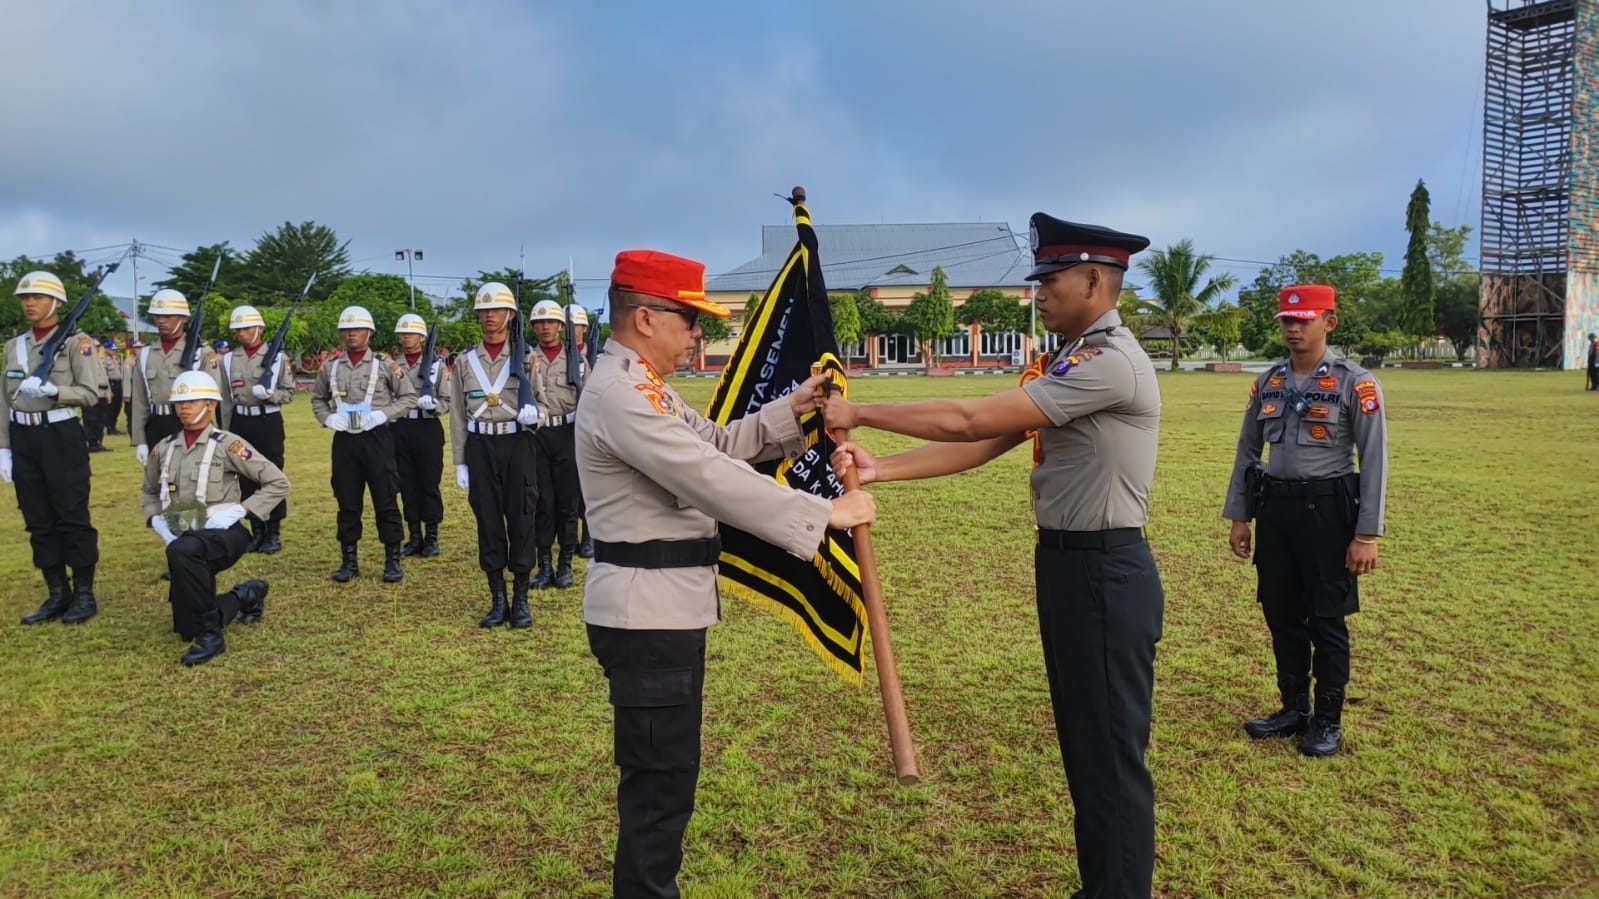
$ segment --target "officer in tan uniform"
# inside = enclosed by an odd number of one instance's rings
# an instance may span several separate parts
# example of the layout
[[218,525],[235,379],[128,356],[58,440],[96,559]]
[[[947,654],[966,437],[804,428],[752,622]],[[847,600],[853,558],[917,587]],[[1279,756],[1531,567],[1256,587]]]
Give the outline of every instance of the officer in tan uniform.
[[[181,292],[171,289],[158,290],[151,300],[148,312],[158,331],[158,343],[143,347],[136,353],[132,374],[132,390],[130,442],[136,449],[136,456],[141,465],[147,461],[150,446],[180,429],[180,423],[170,408],[167,393],[173,380],[181,371],[180,362],[187,344],[186,321],[191,315],[189,304]],[[217,355],[210,347],[200,346],[195,352],[192,370],[206,370],[220,382],[221,377]]]
[[614,896],[676,896],[684,830],[693,811],[699,764],[706,629],[719,619],[717,521],[745,530],[806,560],[813,556],[829,527],[846,528],[872,521],[876,507],[870,495],[858,490],[831,501],[784,487],[750,467],[748,461],[797,456],[805,449],[798,416],[814,409],[821,376],[725,428],[697,415],[663,378],[692,357],[699,334],[698,315],[728,316],[728,310],[704,298],[704,265],[656,251],[630,250],[617,255],[609,295],[613,331],[582,392],[576,424],[577,459],[597,552],[585,582],[584,614],[591,649],[605,673],[614,710],[614,754],[621,773],[617,796],[620,826],[613,872]]
[[345,583],[359,574],[358,545],[362,535],[362,492],[370,491],[380,540],[385,548],[384,583],[394,583],[404,578],[399,559],[404,527],[396,497],[398,479],[393,438],[386,424],[407,415],[416,405],[416,390],[399,365],[385,355],[371,350],[368,346],[375,327],[371,314],[362,306],[350,306],[341,311],[339,325],[346,351],[327,360],[321,367],[310,397],[313,412],[323,426],[333,431],[331,484],[338,504],[337,538],[341,548],[341,565],[332,575],[333,581]]
[[[1271,636],[1282,708],[1276,713],[1245,722],[1245,730],[1253,739],[1300,735],[1299,751],[1312,757],[1332,756],[1341,746],[1341,712],[1350,671],[1349,634],[1345,617],[1359,610],[1358,578],[1377,567],[1377,540],[1384,532],[1386,481],[1386,429],[1381,387],[1368,370],[1330,351],[1326,340],[1337,324],[1335,290],[1328,285],[1290,285],[1280,292],[1278,317],[1291,357],[1259,376],[1251,386],[1223,512],[1232,523],[1229,546],[1239,559],[1251,557],[1250,519],[1260,522],[1254,550],[1258,600]],[[1261,465],[1263,447],[1270,445],[1265,466]],[[1310,706],[1313,673],[1315,706]]]
[[394,437],[400,490],[409,537],[401,552],[402,556],[435,557],[439,555],[438,529],[442,521],[443,507],[439,484],[443,471],[444,429],[438,417],[450,413],[449,387],[444,378],[444,365],[440,359],[433,359],[426,372],[422,370],[422,357],[429,327],[419,315],[408,313],[398,319],[394,332],[400,345],[397,361],[418,395],[415,409],[390,424]]
[[[222,381],[221,426],[238,435],[258,453],[281,470],[285,464],[285,435],[282,408],[292,402],[296,393],[290,361],[282,351],[273,359],[268,359],[264,339],[265,320],[254,306],[242,305],[231,310],[229,325],[238,338],[238,345],[221,357]],[[274,554],[282,550],[281,525],[286,516],[287,500],[274,504],[269,517],[253,525],[252,541],[246,551]],[[257,488],[248,479],[242,486],[244,498],[249,498]]]
[[123,357],[115,342],[109,339],[104,342],[104,352],[101,359],[110,393],[110,399],[104,411],[105,434],[114,436],[119,434],[116,424],[123,402],[124,375]]
[[101,365],[102,375],[99,401],[93,406],[83,410],[82,419],[88,451],[94,453],[110,451],[104,446],[103,440],[105,432],[107,413],[111,397],[111,382],[105,371],[106,352],[103,346],[96,342],[94,349],[97,364]]
[[1156,461],[1161,400],[1152,362],[1116,312],[1129,258],[1150,243],[1145,237],[1036,214],[1030,219],[1038,316],[1047,329],[1066,338],[1054,358],[1041,358],[1021,387],[989,398],[858,407],[837,396],[824,401],[827,428],[875,428],[937,442],[877,461],[859,447],[845,446],[834,454],[835,468],[858,467],[861,483],[926,478],[962,472],[993,460],[1036,434],[1031,488],[1038,535],[1035,557],[1038,616],[1056,728],[1075,813],[1074,827],[1084,896],[1149,898],[1156,850],[1153,781],[1144,759],[1150,734],[1154,660],[1163,625],[1164,591],[1143,531]]
[[[491,608],[478,624],[488,629],[508,622],[514,629],[531,627],[532,619],[527,597],[534,556],[534,529],[537,500],[537,444],[534,436],[542,418],[532,388],[529,357],[517,352],[511,336],[512,321],[520,311],[510,287],[496,281],[483,284],[474,296],[474,308],[484,337],[476,346],[455,355],[451,382],[451,433],[457,486],[467,492],[477,525],[479,564],[489,583]],[[504,573],[508,567],[513,576],[513,590],[508,611]],[[525,386],[528,403],[522,403]]]
[[[15,292],[29,328],[4,345],[4,382],[0,389],[0,479],[16,485],[17,503],[30,538],[33,565],[42,572],[48,596],[38,609],[22,619],[22,624],[35,624],[59,618],[68,624],[86,621],[98,611],[93,587],[98,555],[97,531],[91,523],[89,511],[90,465],[79,410],[90,415],[100,395],[104,372],[95,357],[93,340],[81,332],[67,336],[45,379],[33,375],[43,361],[43,347],[60,326],[59,312],[68,299],[62,282],[52,273],[36,271],[21,277]],[[72,583],[68,583],[67,567],[72,569]]]
[[[535,542],[538,549],[538,570],[531,584],[536,588],[573,586],[574,579],[572,564],[578,541],[579,483],[574,451],[574,422],[582,376],[576,384],[571,381],[563,332],[566,313],[556,301],[546,300],[536,303],[529,319],[538,342],[531,355],[531,370],[536,396],[543,418],[535,439],[538,446],[538,483],[539,499],[535,527]],[[552,572],[552,545],[558,537],[560,548],[559,559]]]
[[[578,303],[571,303],[565,309],[576,335],[575,343],[584,357],[583,368],[585,382],[597,348],[591,348],[587,339],[590,329],[589,312]],[[579,558],[593,559],[593,545],[586,518],[586,508],[579,488],[578,497],[578,522],[579,540],[576,553]]]
[[[176,378],[168,393],[181,423],[181,430],[157,443],[147,460],[141,493],[142,510],[152,530],[164,541],[171,580],[169,595],[175,632],[194,642],[180,659],[185,666],[201,665],[226,650],[222,631],[236,618],[250,624],[260,620],[269,586],[265,580],[249,579],[218,595],[215,576],[233,565],[245,554],[253,536],[242,524],[247,515],[263,522],[286,497],[291,486],[282,471],[242,438],[213,424],[223,395],[214,380],[202,372],[184,372]],[[253,483],[257,488],[245,497],[240,480]]]

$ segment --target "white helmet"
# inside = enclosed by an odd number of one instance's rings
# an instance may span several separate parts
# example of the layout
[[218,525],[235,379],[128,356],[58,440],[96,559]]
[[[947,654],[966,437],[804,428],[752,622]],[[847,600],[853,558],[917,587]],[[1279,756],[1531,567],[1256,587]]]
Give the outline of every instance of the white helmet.
[[338,330],[361,329],[375,330],[374,321],[369,311],[362,306],[352,305],[342,310],[338,322]]
[[546,320],[565,323],[565,316],[560,304],[553,300],[540,300],[533,308],[529,321],[534,322]]
[[188,301],[182,293],[174,289],[167,288],[157,291],[151,299],[147,313],[152,316],[161,315],[167,315],[187,317],[191,315]]
[[394,334],[410,334],[426,336],[428,332],[428,328],[423,318],[415,313],[407,313],[399,317],[394,329]]
[[256,327],[265,327],[264,319],[255,307],[247,305],[241,305],[234,308],[231,313],[228,327],[232,330],[237,330]]
[[174,379],[169,397],[171,403],[199,400],[221,401],[222,397],[216,381],[208,374],[198,371],[186,371],[181,373]]
[[474,311],[489,309],[503,308],[516,312],[518,308],[515,296],[511,289],[501,282],[487,282],[478,289],[474,298]]
[[566,306],[566,311],[570,318],[573,325],[586,327],[590,325],[587,310],[577,303],[573,303]]
[[50,296],[60,302],[66,302],[67,297],[64,286],[58,277],[48,272],[40,271],[34,271],[23,276],[20,280],[14,294],[18,296],[29,295],[43,295]]

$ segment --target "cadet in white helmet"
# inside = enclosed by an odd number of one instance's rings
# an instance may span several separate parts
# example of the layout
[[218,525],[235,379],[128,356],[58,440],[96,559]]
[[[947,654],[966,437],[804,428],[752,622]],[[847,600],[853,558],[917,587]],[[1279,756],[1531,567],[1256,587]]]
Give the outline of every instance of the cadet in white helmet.
[[[180,363],[187,344],[185,329],[191,314],[188,301],[182,293],[173,289],[161,289],[151,299],[147,313],[158,330],[158,341],[139,350],[135,357],[132,373],[132,389],[130,441],[141,464],[147,460],[150,446],[181,428],[171,409],[167,394],[173,380],[182,370]],[[217,355],[211,347],[201,346],[195,350],[192,370],[209,371],[214,379],[221,380]]]
[[417,397],[411,381],[391,358],[370,349],[369,343],[376,326],[369,311],[360,306],[348,306],[341,312],[338,325],[344,340],[344,352],[328,359],[320,370],[311,394],[311,406],[319,422],[335,432],[332,449],[332,486],[338,506],[337,539],[341,548],[341,566],[331,575],[335,582],[345,583],[359,574],[358,545],[362,535],[362,491],[370,492],[379,536],[385,548],[384,582],[393,583],[404,578],[399,559],[404,527],[396,498],[397,471],[393,436],[386,426],[390,421],[402,418],[415,408]]
[[[48,596],[37,610],[22,619],[24,625],[58,619],[73,624],[91,619],[98,610],[92,586],[98,557],[97,531],[91,524],[89,509],[90,462],[78,409],[91,413],[100,396],[104,373],[94,353],[94,341],[82,332],[67,336],[44,378],[33,374],[42,365],[44,347],[60,326],[58,314],[67,297],[63,284],[54,274],[33,271],[20,279],[15,292],[29,328],[4,345],[4,384],[0,388],[0,479],[16,484],[17,502],[30,538],[33,565],[43,573]],[[72,568],[72,582],[68,582],[66,569]]]
[[416,409],[389,425],[393,432],[404,518],[408,529],[408,539],[401,549],[401,556],[435,557],[439,554],[438,529],[444,513],[439,485],[443,470],[444,431],[439,416],[448,414],[450,407],[448,385],[444,383],[444,365],[435,357],[424,366],[423,354],[429,327],[419,315],[407,312],[397,321],[394,332],[400,348],[397,361],[417,392]]
[[[564,340],[565,311],[559,303],[546,299],[535,304],[529,320],[538,342],[532,353],[531,371],[537,399],[543,416],[536,438],[538,449],[538,500],[534,539],[538,549],[538,570],[531,583],[534,588],[573,586],[572,562],[578,541],[579,490],[573,427],[582,375],[582,358],[569,361]],[[552,572],[552,546],[558,537],[560,548],[558,561]],[[575,383],[572,369],[577,368]]]
[[[291,485],[282,471],[242,437],[216,426],[216,415],[223,396],[214,380],[202,372],[184,372],[174,380],[170,393],[181,430],[157,443],[146,462],[141,495],[142,511],[152,530],[163,540],[171,580],[169,594],[174,631],[194,642],[180,659],[185,666],[201,665],[224,651],[223,629],[236,618],[251,624],[260,620],[269,584],[263,579],[246,580],[218,596],[215,575],[233,566],[246,552],[253,536],[243,523],[247,516],[263,522],[287,496]],[[255,487],[245,496],[243,482]]]
[[[291,363],[283,351],[269,360],[265,341],[265,322],[259,310],[252,306],[242,305],[232,309],[228,326],[236,335],[237,345],[221,357],[222,382],[221,425],[240,436],[281,470],[285,464],[285,441],[282,408],[293,401],[295,393]],[[253,525],[252,539],[247,551],[273,554],[281,550],[281,523],[286,516],[287,501],[275,504],[269,518]],[[243,495],[248,499],[257,488],[246,482]]]
[[[597,344],[592,344],[586,339],[591,326],[587,310],[579,304],[573,302],[565,308],[575,334],[575,341],[584,358],[583,377],[586,382],[588,373],[592,368],[597,356]],[[578,517],[579,539],[577,550],[578,557],[591,560],[594,555],[593,543],[586,521],[586,506],[579,488],[578,505]]]
[[[536,403],[521,405],[519,398],[523,378],[530,387],[529,358],[516,358],[509,328],[519,311],[513,292],[503,283],[489,282],[477,290],[473,306],[483,333],[482,342],[457,354],[453,370],[451,431],[457,486],[467,491],[477,526],[480,567],[487,575],[492,607],[478,624],[492,628],[508,622],[515,628],[531,627],[532,620],[527,598],[534,553],[534,512],[537,502],[537,447],[533,436],[541,418]],[[504,572],[508,567],[513,575],[513,592],[508,610]]]

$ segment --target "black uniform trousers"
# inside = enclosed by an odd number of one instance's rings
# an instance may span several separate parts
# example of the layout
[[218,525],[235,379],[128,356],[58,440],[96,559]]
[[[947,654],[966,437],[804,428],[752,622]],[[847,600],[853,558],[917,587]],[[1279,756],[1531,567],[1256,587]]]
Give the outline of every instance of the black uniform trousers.
[[359,543],[363,532],[363,492],[370,492],[380,541],[386,546],[403,543],[403,525],[396,497],[398,476],[395,463],[393,436],[385,425],[369,432],[358,433],[336,432],[333,438],[331,484],[338,507],[336,537],[342,547]]
[[539,448],[538,469],[539,498],[534,540],[540,549],[548,549],[558,537],[561,547],[575,547],[578,541],[578,519],[581,495],[575,453],[575,425],[543,426],[534,433]]
[[146,417],[143,439],[141,442],[153,451],[155,446],[162,440],[179,432],[182,428],[181,422],[175,414],[152,414]]
[[444,434],[442,424],[436,416],[413,419],[407,418],[394,420],[388,426],[393,432],[400,493],[403,500],[403,518],[412,527],[421,523],[439,524],[444,516],[440,485],[443,469]]
[[464,455],[469,474],[469,503],[476,518],[480,568],[492,574],[509,568],[514,574],[531,574],[535,557],[534,528],[538,498],[537,475],[537,445],[532,431],[523,430],[512,434],[492,435],[467,433]]
[[82,409],[82,422],[85,433],[85,441],[87,446],[102,446],[105,429],[106,410],[109,402],[103,398],[94,406]]
[[1162,634],[1164,591],[1149,547],[1136,528],[1097,532],[1061,532],[1065,545],[1058,548],[1040,544],[1035,551],[1036,594],[1045,663],[1059,744],[1075,813],[1074,830],[1084,896],[1149,899],[1155,858],[1154,786],[1144,758],[1150,737],[1156,645]]
[[1350,666],[1349,637],[1345,616],[1358,611],[1358,578],[1345,570],[1346,553],[1355,533],[1354,517],[1345,500],[1351,487],[1358,496],[1358,476],[1352,475],[1340,489],[1340,479],[1316,482],[1303,490],[1322,492],[1311,495],[1264,495],[1256,515],[1254,563],[1257,570],[1257,597],[1272,638],[1279,687],[1286,705],[1291,696],[1304,693],[1308,677],[1314,672],[1316,691],[1344,689],[1348,681]]
[[[256,416],[243,415],[235,411],[230,420],[230,430],[243,439],[281,470],[285,467],[285,440],[282,413],[266,413]],[[249,499],[260,487],[250,480],[241,478],[239,482],[243,499]],[[270,521],[281,522],[286,517],[287,499],[275,506],[269,517]]]
[[114,432],[123,404],[123,392],[120,380],[113,380],[110,384],[111,397],[109,403],[104,409],[106,430]]
[[171,575],[169,594],[174,631],[189,641],[208,629],[208,613],[214,611],[218,614],[209,624],[219,632],[237,618],[239,610],[238,598],[230,592],[217,595],[215,575],[232,567],[244,555],[252,536],[241,522],[227,528],[188,531],[166,546],[167,565]]
[[97,532],[90,522],[89,505],[91,471],[83,427],[76,417],[58,423],[35,425],[10,423],[10,441],[13,454],[13,477],[17,504],[29,534],[34,566],[42,571],[63,566],[84,570],[98,564]]
[[619,899],[634,897],[679,897],[676,879],[682,863],[682,840],[694,808],[700,762],[706,630],[629,630],[587,625],[589,645],[609,681],[609,697],[614,713],[614,759],[620,771],[617,799],[619,830],[613,870],[613,895]]

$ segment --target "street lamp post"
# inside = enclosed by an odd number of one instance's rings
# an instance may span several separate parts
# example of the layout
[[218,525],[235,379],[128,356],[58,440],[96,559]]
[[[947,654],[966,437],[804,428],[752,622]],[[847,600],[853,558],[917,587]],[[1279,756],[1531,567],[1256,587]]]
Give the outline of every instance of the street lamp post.
[[419,261],[424,260],[424,251],[420,248],[406,248],[395,251],[395,260],[407,260],[408,280],[410,288],[410,307],[414,312],[415,306],[415,298],[414,277],[412,265],[412,260]]

